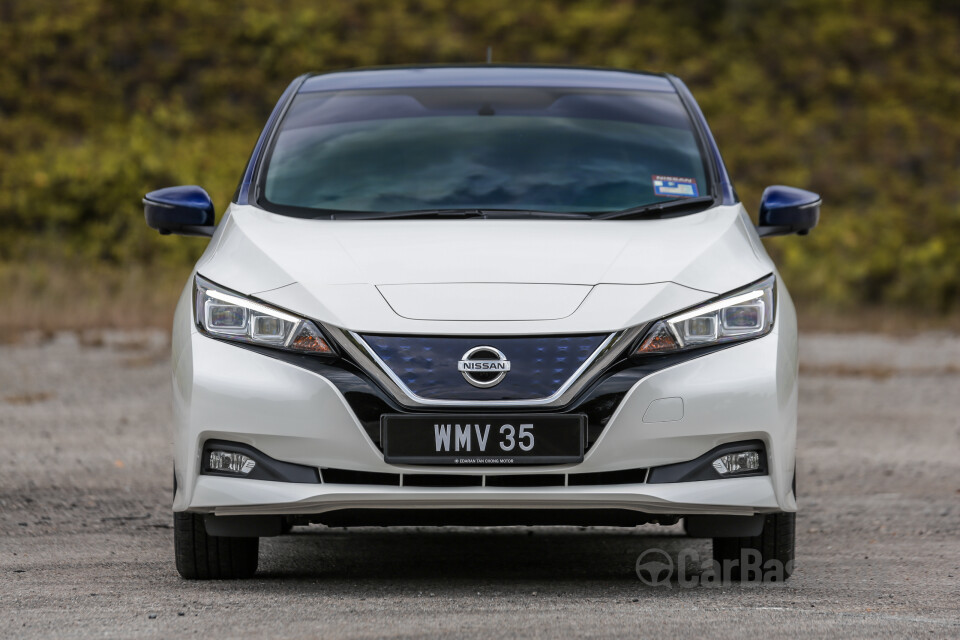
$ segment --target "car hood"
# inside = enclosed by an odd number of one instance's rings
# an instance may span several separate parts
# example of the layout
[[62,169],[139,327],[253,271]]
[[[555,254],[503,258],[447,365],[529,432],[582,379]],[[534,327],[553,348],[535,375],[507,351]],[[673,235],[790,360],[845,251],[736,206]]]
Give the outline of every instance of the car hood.
[[736,288],[770,273],[773,269],[741,205],[714,208],[698,214],[658,220],[606,221],[570,220],[313,220],[279,216],[254,207],[232,205],[198,266],[198,272],[222,286],[306,313],[322,313],[327,322],[380,314],[365,306],[387,306],[393,317],[414,321],[465,322],[496,322],[560,320],[574,316],[601,290],[624,293],[623,287],[635,287],[631,294],[669,291],[676,309]]

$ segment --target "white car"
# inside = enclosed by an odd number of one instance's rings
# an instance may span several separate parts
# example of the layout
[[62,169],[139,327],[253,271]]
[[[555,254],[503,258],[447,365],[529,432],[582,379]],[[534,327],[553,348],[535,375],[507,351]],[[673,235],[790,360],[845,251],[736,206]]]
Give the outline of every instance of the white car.
[[212,237],[180,297],[173,328],[176,565],[184,578],[241,578],[256,572],[260,537],[282,534],[295,525],[671,525],[682,519],[690,536],[713,538],[714,558],[736,562],[748,551],[791,569],[794,555],[797,332],[795,307],[759,238],[808,231],[817,223],[821,199],[809,191],[777,186],[765,190],[756,228],[738,199],[706,122],[688,89],[676,77],[614,70],[489,66],[370,69],[299,77],[285,91],[257,143],[233,200],[216,226],[211,198],[197,186],[152,191],[144,199],[147,224],[163,233]]

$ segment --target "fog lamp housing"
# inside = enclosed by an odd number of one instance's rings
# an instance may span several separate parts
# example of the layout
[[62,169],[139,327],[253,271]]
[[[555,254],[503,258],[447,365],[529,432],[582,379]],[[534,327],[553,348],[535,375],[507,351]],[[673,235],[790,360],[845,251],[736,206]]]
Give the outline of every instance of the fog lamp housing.
[[761,466],[759,451],[742,451],[723,455],[713,461],[712,466],[720,475],[726,476],[759,471]]
[[213,449],[208,451],[208,469],[212,471],[241,474],[248,475],[256,466],[256,462],[251,458],[238,452]]

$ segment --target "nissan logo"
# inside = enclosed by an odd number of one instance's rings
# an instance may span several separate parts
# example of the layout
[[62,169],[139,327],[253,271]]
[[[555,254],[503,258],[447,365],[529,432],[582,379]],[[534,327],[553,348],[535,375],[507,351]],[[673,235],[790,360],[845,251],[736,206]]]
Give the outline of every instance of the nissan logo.
[[510,370],[511,363],[501,351],[493,347],[487,346],[477,346],[467,351],[458,363],[458,369],[469,384],[479,388],[487,388],[494,387],[502,381]]

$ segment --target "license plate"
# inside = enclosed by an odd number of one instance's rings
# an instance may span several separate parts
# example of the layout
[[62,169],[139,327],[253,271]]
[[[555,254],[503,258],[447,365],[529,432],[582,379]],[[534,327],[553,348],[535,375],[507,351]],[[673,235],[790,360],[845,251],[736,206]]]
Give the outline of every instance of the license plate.
[[387,463],[446,465],[511,465],[576,463],[583,460],[587,421],[586,415],[528,414],[425,414],[421,415],[384,415],[381,419],[381,442]]

